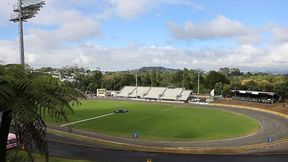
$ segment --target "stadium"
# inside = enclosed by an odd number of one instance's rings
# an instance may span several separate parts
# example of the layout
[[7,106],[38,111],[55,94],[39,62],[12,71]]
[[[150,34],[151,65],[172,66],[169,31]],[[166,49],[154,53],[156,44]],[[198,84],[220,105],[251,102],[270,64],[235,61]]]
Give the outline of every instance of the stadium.
[[233,106],[217,104],[191,104],[192,90],[185,90],[184,88],[166,87],[146,87],[124,86],[117,95],[112,98],[99,98],[86,100],[80,105],[75,107],[75,111],[74,115],[69,115],[69,123],[56,123],[52,119],[48,119],[50,129],[67,132],[68,128],[71,135],[80,135],[92,140],[96,143],[115,148],[143,151],[183,153],[239,153],[254,152],[258,153],[276,150],[280,149],[287,144],[288,134],[288,116],[267,110],[241,106]]

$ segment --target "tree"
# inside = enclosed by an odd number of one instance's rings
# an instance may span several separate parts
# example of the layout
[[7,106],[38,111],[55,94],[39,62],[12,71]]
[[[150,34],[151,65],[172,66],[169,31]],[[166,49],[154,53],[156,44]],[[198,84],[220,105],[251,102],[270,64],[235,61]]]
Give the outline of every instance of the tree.
[[173,75],[174,72],[169,71],[166,71],[162,72],[160,77],[161,79],[160,83],[159,81],[159,86],[166,87],[171,86],[175,86],[173,83],[173,77],[174,73]]
[[228,76],[230,73],[230,69],[226,67],[222,68],[220,68],[219,71],[220,73],[226,76]]
[[151,75],[151,86],[154,87],[158,87],[159,85],[157,74],[158,73],[154,70],[152,70]]
[[140,71],[139,78],[140,76],[140,85],[145,86],[150,86],[151,84],[151,79],[150,72],[144,71]]
[[223,89],[223,84],[220,82],[219,82],[215,84],[215,95],[222,95]]
[[0,161],[5,162],[7,138],[11,126],[16,132],[18,142],[24,145],[30,158],[33,159],[30,153],[33,145],[37,148],[40,153],[45,155],[47,162],[49,154],[47,148],[48,146],[45,138],[46,134],[46,127],[43,116],[48,115],[58,120],[67,120],[67,115],[73,112],[72,108],[73,104],[80,104],[79,99],[85,96],[79,91],[67,85],[66,83],[47,75],[40,73],[32,72],[24,69],[23,65],[0,65],[0,113],[2,113],[2,117],[0,125]]
[[238,68],[232,68],[230,71],[231,76],[239,76],[243,75],[243,72],[242,74]]
[[223,89],[222,95],[225,97],[227,97],[231,96],[231,92],[232,88],[231,89],[231,84],[227,85],[229,84],[224,84]]
[[225,75],[222,74],[215,71],[210,71],[206,78],[206,86],[207,88],[212,89],[214,88],[216,83],[221,82],[222,84],[226,84],[230,82],[229,81],[225,76]]
[[257,83],[260,91],[267,91],[265,92],[273,91],[273,86],[269,81],[265,80],[260,80],[262,81],[258,81]]
[[182,85],[183,75],[183,71],[182,70],[178,70],[177,72],[176,70],[176,74],[175,72],[172,78],[174,79],[172,79],[172,83],[177,87],[181,87]]
[[275,87],[275,91],[277,94],[281,96],[281,101],[286,101],[288,98],[288,81],[285,81],[281,83],[276,85]]
[[189,74],[189,70],[186,68],[184,68],[183,73],[182,87],[187,89],[191,89],[191,80]]
[[253,80],[249,79],[247,80],[243,80],[242,79],[241,84],[244,88],[244,89],[252,91],[255,91],[259,90],[258,84]]

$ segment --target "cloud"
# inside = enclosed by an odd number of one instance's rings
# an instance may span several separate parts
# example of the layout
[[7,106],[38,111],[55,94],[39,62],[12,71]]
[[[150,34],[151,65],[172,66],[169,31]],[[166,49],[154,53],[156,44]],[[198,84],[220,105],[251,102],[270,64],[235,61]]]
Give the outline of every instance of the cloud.
[[146,13],[150,8],[153,5],[152,0],[145,0],[147,1],[139,0],[132,0],[134,1],[128,0],[109,0],[109,2],[111,6],[114,13],[122,17],[127,18],[133,18],[139,15]]
[[271,26],[271,30],[270,28],[274,41],[279,42],[288,42],[288,27],[274,26],[272,28]]
[[4,62],[5,64],[12,63],[19,63],[20,61],[20,55],[17,55],[18,51],[18,49],[16,41],[12,41],[0,40],[0,60]]
[[172,22],[168,23],[168,28],[172,34],[172,36],[178,39],[185,40],[202,40],[220,38],[225,38],[238,37],[247,35],[251,33],[251,29],[250,29],[240,22],[238,21],[229,19],[223,16],[218,16],[213,20],[205,22],[195,23],[188,21],[182,26],[180,26]]
[[109,16],[114,15],[119,16],[126,19],[132,19],[147,13],[151,10],[153,9],[157,9],[158,6],[163,5],[182,5],[189,6],[193,9],[195,10],[199,10],[207,12],[212,12],[209,10],[204,6],[191,0],[108,0],[108,7],[106,7],[103,13],[103,15]]
[[[27,49],[25,54],[27,63],[35,67],[49,66],[60,67],[67,65],[72,65],[76,64],[80,66],[88,67],[94,69],[99,66],[102,70],[122,70],[139,68],[143,66],[163,66],[173,68],[201,68],[205,70],[218,69],[221,67],[237,67],[243,70],[255,70],[267,71],[275,70],[288,71],[288,43],[284,43],[271,47],[267,48],[250,45],[239,45],[238,47],[221,49],[218,48],[214,49],[186,49],[162,46],[151,46],[147,47],[143,46],[137,46],[121,48],[112,48],[93,44],[85,43],[75,47],[62,47],[56,48],[46,51]],[[8,63],[15,63],[19,62],[18,49],[13,41],[0,41],[0,59]]]
[[1,0],[0,3],[0,27],[9,24],[10,14],[11,13],[13,9],[13,5],[15,4],[16,0]]

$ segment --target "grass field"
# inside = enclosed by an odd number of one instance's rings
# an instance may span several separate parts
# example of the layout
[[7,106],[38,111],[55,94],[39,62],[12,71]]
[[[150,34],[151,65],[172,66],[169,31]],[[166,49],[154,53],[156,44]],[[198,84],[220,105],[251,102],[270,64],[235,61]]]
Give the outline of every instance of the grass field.
[[[75,114],[69,116],[69,122],[77,121],[113,112],[113,110],[122,109],[129,110],[129,113],[117,114],[73,125],[73,128],[81,129],[90,131],[94,131],[106,134],[124,137],[131,137],[132,132],[136,132],[139,133],[139,139],[160,140],[182,141],[195,140],[214,140],[235,137],[252,133],[259,129],[260,125],[256,120],[246,116],[230,112],[218,110],[211,108],[198,107],[194,105],[189,106],[183,105],[176,105],[156,103],[106,100],[90,100],[86,101],[83,101],[82,105],[75,107]],[[48,123],[61,124],[53,122],[51,119],[47,119]]]

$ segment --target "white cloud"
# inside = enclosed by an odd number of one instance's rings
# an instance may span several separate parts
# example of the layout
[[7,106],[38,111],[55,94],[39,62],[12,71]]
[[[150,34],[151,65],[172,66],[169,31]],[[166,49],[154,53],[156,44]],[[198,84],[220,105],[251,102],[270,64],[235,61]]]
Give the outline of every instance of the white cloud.
[[[77,64],[85,67],[94,68],[99,67],[104,70],[121,70],[138,68],[144,66],[149,66],[154,65],[175,68],[201,68],[205,70],[216,69],[226,66],[227,67],[237,67],[246,70],[257,70],[261,69],[262,71],[275,69],[283,71],[288,70],[288,43],[280,44],[276,46],[267,48],[261,48],[250,45],[240,45],[239,47],[224,49],[204,49],[194,50],[163,47],[159,46],[147,47],[140,46],[136,47],[116,48],[110,48],[87,43],[77,47],[67,47],[57,48],[47,51],[36,51],[29,49],[26,50],[26,62],[31,65],[36,67],[51,66],[61,67],[65,65],[70,65]],[[0,60],[4,60],[7,63],[17,63],[19,59],[18,50],[15,46],[15,42],[4,41],[0,41]]]
[[168,23],[168,27],[173,36],[178,39],[189,40],[201,40],[219,38],[227,38],[245,36],[251,33],[253,31],[247,27],[245,25],[238,21],[229,19],[223,16],[219,16],[213,20],[205,22],[195,23],[188,21],[182,26],[178,26],[177,24],[173,23]]
[[125,18],[133,18],[139,15],[143,14],[149,10],[152,5],[153,0],[144,0],[146,1],[140,0],[132,0],[134,1],[128,0],[109,0],[109,1],[112,6],[114,12],[118,15]]
[[16,53],[18,53],[18,49],[16,41],[10,41],[0,40],[0,60],[2,60],[5,64],[14,63],[19,63],[20,61],[20,56]]
[[12,12],[14,4],[15,4],[15,0],[1,0],[0,3],[0,27],[5,25],[9,24],[10,17],[10,13]]
[[[194,2],[191,0],[108,0],[109,7],[107,7],[104,11],[102,16],[104,15],[107,17],[113,15],[119,16],[123,18],[130,19],[140,16],[147,13],[149,11],[153,9],[155,9],[160,5],[184,5],[189,6],[193,9],[195,10],[199,10],[207,12],[211,12],[210,10],[206,9],[206,7],[198,3]],[[157,13],[158,15],[161,13]]]
[[271,29],[272,34],[274,41],[279,42],[288,42],[288,27],[273,26]]

